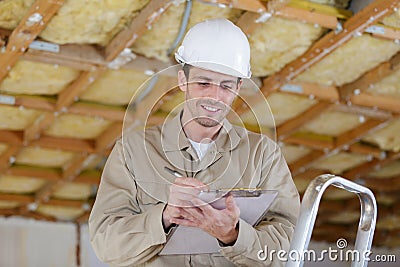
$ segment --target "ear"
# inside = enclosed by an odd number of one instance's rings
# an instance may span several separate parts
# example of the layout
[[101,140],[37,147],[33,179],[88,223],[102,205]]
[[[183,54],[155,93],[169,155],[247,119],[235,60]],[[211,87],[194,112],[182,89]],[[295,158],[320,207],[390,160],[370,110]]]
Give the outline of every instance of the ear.
[[243,83],[243,79],[240,79],[240,81],[238,83],[236,95],[239,95],[239,92]]
[[180,89],[184,92],[186,92],[187,88],[187,80],[183,70],[179,70],[181,71],[178,71],[178,85]]

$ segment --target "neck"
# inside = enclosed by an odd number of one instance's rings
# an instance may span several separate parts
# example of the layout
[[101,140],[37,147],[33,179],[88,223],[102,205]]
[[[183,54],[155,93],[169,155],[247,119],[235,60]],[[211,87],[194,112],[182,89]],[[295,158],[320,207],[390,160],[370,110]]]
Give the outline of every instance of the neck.
[[210,142],[216,138],[220,129],[221,129],[222,125],[218,124],[217,126],[211,127],[206,127],[201,125],[194,120],[189,116],[188,112],[183,111],[183,116],[182,114],[181,121],[186,137],[187,137],[193,141],[198,142],[198,143],[203,142],[207,140]]

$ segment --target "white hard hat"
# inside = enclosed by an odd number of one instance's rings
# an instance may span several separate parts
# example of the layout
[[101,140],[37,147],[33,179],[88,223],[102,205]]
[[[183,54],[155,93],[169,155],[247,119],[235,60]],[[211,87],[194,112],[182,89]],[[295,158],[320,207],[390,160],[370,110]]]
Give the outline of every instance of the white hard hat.
[[211,19],[197,24],[190,29],[186,35],[181,45],[175,54],[175,57],[178,62],[192,65],[201,68],[237,77],[246,78],[251,78],[250,63],[250,46],[247,38],[240,28],[235,25],[227,19]]

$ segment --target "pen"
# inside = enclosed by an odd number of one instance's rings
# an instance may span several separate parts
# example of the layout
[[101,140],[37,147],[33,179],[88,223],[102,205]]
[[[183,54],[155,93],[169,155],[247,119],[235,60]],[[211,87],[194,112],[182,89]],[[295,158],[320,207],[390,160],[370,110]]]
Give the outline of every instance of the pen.
[[164,169],[176,177],[181,178],[179,177],[183,177],[183,175],[176,171],[171,169],[166,166],[165,165]]

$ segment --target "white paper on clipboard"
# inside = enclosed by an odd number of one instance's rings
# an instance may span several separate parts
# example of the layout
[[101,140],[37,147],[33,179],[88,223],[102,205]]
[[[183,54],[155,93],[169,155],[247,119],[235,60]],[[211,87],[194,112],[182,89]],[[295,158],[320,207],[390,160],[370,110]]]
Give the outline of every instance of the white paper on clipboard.
[[[217,253],[220,248],[216,239],[202,230],[198,228],[182,226],[178,226],[173,230],[164,247],[158,255],[198,254],[213,253]],[[278,194],[278,191],[274,190],[262,190],[262,193],[256,197],[235,197],[235,201],[240,210],[240,218],[253,226],[257,224],[265,215]]]

